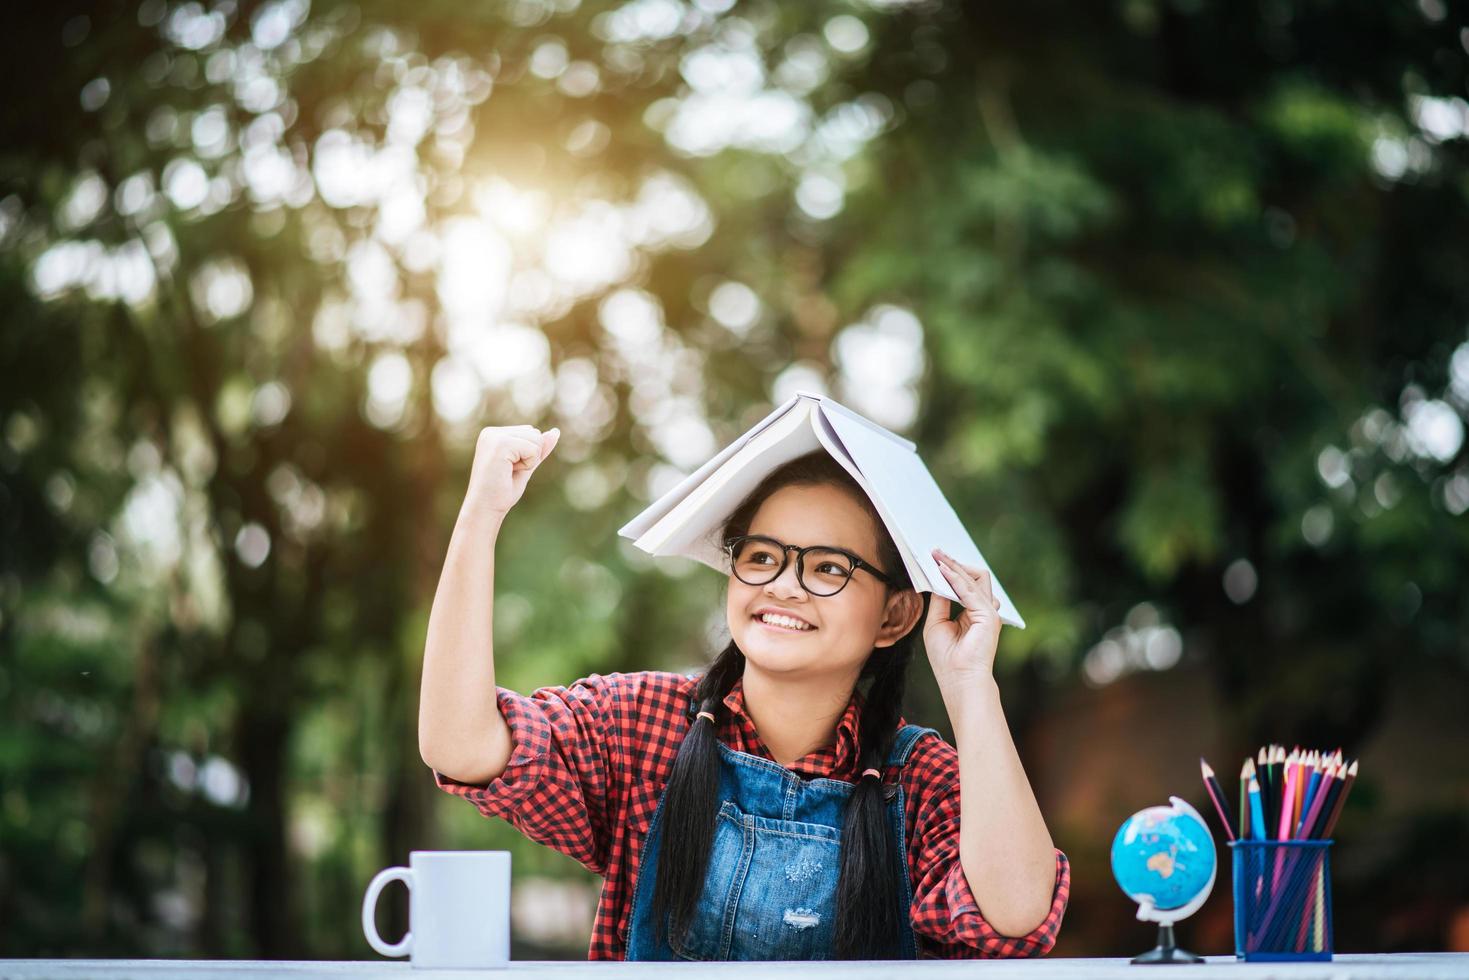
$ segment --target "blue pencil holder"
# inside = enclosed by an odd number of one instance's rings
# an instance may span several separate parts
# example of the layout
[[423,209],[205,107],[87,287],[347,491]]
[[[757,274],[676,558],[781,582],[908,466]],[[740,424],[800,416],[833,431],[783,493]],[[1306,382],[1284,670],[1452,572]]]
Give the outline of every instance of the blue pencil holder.
[[1331,882],[1329,852],[1332,841],[1305,839],[1280,841],[1243,840],[1228,842],[1233,852],[1234,925],[1236,957],[1249,961],[1331,961],[1333,947]]

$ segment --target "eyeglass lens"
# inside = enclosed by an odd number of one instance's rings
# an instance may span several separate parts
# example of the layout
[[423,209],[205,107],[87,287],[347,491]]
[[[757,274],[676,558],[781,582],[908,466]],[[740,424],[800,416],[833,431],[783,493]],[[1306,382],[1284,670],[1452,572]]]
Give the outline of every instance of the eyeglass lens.
[[[814,595],[830,595],[841,589],[853,573],[853,563],[846,554],[832,549],[816,548],[805,553],[803,570],[798,568],[801,584]],[[779,545],[770,539],[748,538],[737,543],[732,556],[735,575],[742,581],[751,585],[763,585],[774,579],[782,568],[782,551]]]

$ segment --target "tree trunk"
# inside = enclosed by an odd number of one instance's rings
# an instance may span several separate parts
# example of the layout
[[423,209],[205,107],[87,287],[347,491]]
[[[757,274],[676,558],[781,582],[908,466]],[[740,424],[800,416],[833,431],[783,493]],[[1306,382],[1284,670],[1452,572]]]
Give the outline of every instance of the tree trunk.
[[145,616],[136,624],[132,708],[110,756],[90,787],[89,814],[90,844],[83,887],[83,930],[89,946],[102,949],[108,929],[108,903],[112,890],[112,869],[115,859],[118,820],[128,797],[128,783],[143,774],[142,762],[145,748],[154,738],[159,704],[158,640],[153,619]]
[[268,959],[300,959],[302,952],[297,917],[291,913],[297,903],[289,861],[284,792],[285,752],[289,731],[289,720],[272,706],[258,704],[243,711],[240,720],[240,759],[249,784],[248,812],[250,835],[247,841],[249,892],[249,920],[247,931],[258,942],[257,956]]

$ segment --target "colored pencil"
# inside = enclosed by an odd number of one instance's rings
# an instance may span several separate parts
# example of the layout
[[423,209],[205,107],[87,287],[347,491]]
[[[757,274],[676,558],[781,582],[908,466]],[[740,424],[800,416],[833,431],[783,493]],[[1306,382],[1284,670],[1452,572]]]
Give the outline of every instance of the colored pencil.
[[1344,769],[1336,769],[1334,773],[1334,777],[1330,786],[1324,786],[1322,790],[1324,797],[1316,820],[1310,832],[1310,836],[1317,839],[1326,839],[1325,829],[1330,815],[1334,808],[1343,788],[1345,773]]
[[1306,755],[1306,760],[1300,769],[1300,807],[1297,807],[1296,816],[1293,826],[1300,827],[1300,822],[1306,813],[1306,808],[1310,806],[1310,788],[1317,783],[1321,782],[1321,752],[1313,751]]
[[1276,809],[1271,813],[1271,823],[1272,829],[1278,829],[1278,816],[1285,798],[1285,784],[1287,764],[1287,751],[1283,745],[1276,745],[1275,778],[1275,797],[1272,801]]
[[1346,776],[1341,785],[1341,791],[1338,795],[1331,813],[1322,832],[1322,838],[1329,838],[1341,813],[1345,800],[1357,775],[1358,769],[1358,761],[1354,759],[1348,768]]
[[[1296,788],[1298,781],[1298,768],[1296,764],[1296,752],[1292,751],[1283,764],[1283,773],[1284,783],[1279,803],[1279,814],[1270,814],[1272,823],[1276,831],[1276,839],[1282,841],[1289,840],[1291,835],[1291,819]],[[1276,848],[1274,856],[1274,871],[1271,888],[1278,891],[1285,863],[1286,850],[1282,848]]]
[[1219,816],[1228,840],[1233,841],[1237,839],[1237,834],[1231,822],[1228,809],[1222,789],[1212,769],[1202,757],[1200,759],[1201,771],[1208,794]]
[[1265,840],[1266,827],[1259,783],[1257,777],[1251,777],[1248,784],[1248,793],[1252,825],[1255,832],[1255,840]]
[[1298,752],[1296,768],[1296,782],[1295,791],[1291,803],[1291,813],[1287,830],[1294,836],[1294,830],[1299,821],[1303,797],[1308,776],[1307,765],[1307,751],[1303,749]]
[[1252,839],[1252,828],[1248,796],[1248,782],[1255,777],[1255,767],[1253,759],[1247,758],[1241,768],[1239,790],[1239,815],[1240,840]]
[[1324,886],[1324,873],[1318,873],[1316,880],[1316,899],[1314,921],[1314,939],[1313,950],[1319,952],[1323,950],[1324,944],[1324,907],[1325,903]]
[[1301,822],[1298,836],[1302,838],[1311,838],[1320,821],[1320,814],[1331,785],[1334,781],[1332,770],[1328,769],[1320,780],[1305,816]]
[[1274,822],[1277,832],[1277,840],[1290,840],[1295,791],[1298,780],[1298,772],[1294,751],[1287,759],[1284,765],[1284,784],[1280,802],[1279,816]]
[[[1271,772],[1269,764],[1273,754],[1273,747],[1267,746],[1261,748],[1257,755],[1257,773],[1261,794],[1262,812],[1270,812],[1270,806]],[[1268,828],[1264,828],[1260,835],[1260,839],[1268,839]]]
[[1311,764],[1308,774],[1306,789],[1296,821],[1296,836],[1304,838],[1307,825],[1304,815],[1309,815],[1317,791],[1323,776],[1322,758],[1318,752],[1313,751]]
[[1296,951],[1304,951],[1307,932],[1314,918],[1314,910],[1316,894],[1313,881],[1313,885],[1308,885],[1304,892],[1302,913],[1293,939],[1292,948]]
[[1283,746],[1273,744],[1269,756],[1270,785],[1269,807],[1266,812],[1268,836],[1275,840],[1278,828],[1280,808],[1284,797],[1284,780],[1285,750]]

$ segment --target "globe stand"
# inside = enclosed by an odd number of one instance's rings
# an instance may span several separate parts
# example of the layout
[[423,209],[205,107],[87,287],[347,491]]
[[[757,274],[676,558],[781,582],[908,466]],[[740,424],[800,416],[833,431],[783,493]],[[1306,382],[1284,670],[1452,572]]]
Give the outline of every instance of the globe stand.
[[1159,924],[1159,935],[1158,944],[1154,949],[1133,958],[1131,964],[1144,964],[1205,963],[1204,959],[1198,955],[1179,948],[1175,945],[1172,923]]

